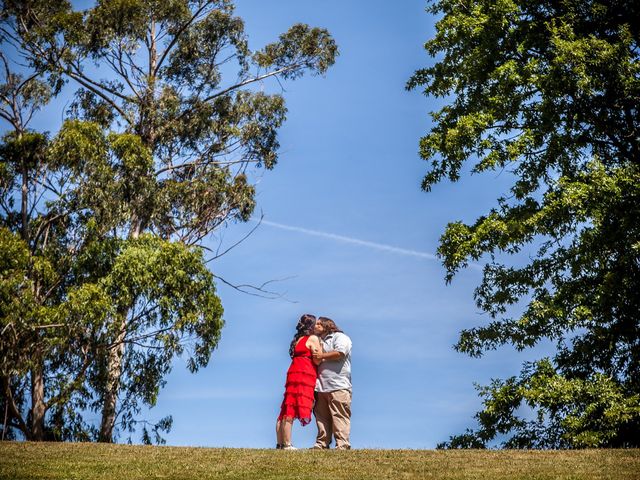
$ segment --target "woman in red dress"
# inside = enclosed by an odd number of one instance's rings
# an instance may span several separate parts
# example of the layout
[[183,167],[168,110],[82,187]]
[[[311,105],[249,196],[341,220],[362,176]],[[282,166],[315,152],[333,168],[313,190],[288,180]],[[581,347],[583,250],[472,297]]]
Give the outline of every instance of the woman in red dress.
[[310,422],[314,403],[314,393],[317,376],[317,365],[320,361],[314,361],[312,355],[314,351],[321,351],[321,346],[319,338],[313,334],[316,320],[315,316],[308,314],[303,314],[296,327],[296,333],[291,343],[289,351],[292,361],[287,373],[284,396],[276,425],[277,443],[276,449],[295,450],[291,443],[291,432],[294,419],[298,419],[303,426]]

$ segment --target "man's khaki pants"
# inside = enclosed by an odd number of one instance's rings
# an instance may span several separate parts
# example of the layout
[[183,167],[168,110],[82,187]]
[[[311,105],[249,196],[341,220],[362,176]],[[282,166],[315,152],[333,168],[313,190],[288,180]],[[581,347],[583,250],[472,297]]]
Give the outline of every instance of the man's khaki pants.
[[316,401],[314,409],[318,431],[315,448],[329,448],[332,436],[335,436],[336,449],[350,449],[350,443],[349,439],[350,433],[351,400],[352,396],[351,390],[338,390],[331,392],[316,392]]

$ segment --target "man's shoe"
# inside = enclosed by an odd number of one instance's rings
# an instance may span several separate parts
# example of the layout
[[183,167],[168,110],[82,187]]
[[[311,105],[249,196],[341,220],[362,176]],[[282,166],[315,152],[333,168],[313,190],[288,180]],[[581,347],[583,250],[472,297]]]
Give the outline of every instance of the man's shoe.
[[284,450],[298,450],[297,448],[292,445],[288,444],[290,445],[285,445],[281,448]]

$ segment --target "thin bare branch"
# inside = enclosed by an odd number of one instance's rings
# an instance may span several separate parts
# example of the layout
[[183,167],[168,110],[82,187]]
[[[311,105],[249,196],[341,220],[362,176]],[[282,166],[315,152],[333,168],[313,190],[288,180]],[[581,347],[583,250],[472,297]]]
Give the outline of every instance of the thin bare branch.
[[219,258],[238,246],[242,243],[254,233],[260,226],[264,217],[264,213],[261,212],[261,215],[259,220],[253,228],[245,235],[238,241],[233,244],[222,252],[223,253],[216,252],[215,256],[211,257],[212,258],[205,260],[207,264],[212,261]]
[[114,71],[123,78],[135,96],[139,103],[142,99],[138,91],[132,83],[128,74],[124,65],[122,57],[121,44],[118,48],[118,54],[111,54],[114,58],[105,57],[109,64]]
[[104,93],[97,88],[93,87],[91,84],[86,82],[80,77],[79,77],[68,70],[64,72],[71,78],[92,92],[99,96],[113,107],[130,126],[134,126],[131,121],[126,114],[120,107],[120,106],[111,99]]
[[286,293],[278,293],[267,290],[263,288],[272,283],[289,280],[290,279],[295,278],[295,276],[285,277],[281,279],[276,279],[265,282],[260,286],[256,286],[248,284],[234,284],[228,281],[221,276],[214,273],[214,277],[232,288],[242,293],[268,299],[282,299],[291,303],[297,303],[297,301],[289,300],[285,297]]
[[220,91],[203,99],[202,102],[208,102],[216,98],[224,95],[232,91],[242,87],[265,79],[274,76],[293,70],[300,67],[300,64],[294,64],[271,72],[269,72],[259,76],[247,79]]
[[35,330],[41,330],[49,328],[57,328],[66,326],[66,324],[60,323],[59,324],[41,325],[30,326],[30,329]]
[[208,1],[203,3],[203,4],[194,14],[176,33],[163,52],[158,61],[153,72],[153,76],[157,76],[158,72],[170,51],[171,51],[182,35],[203,11],[206,7],[212,3],[211,1]]
[[[73,78],[77,80],[78,78],[97,89],[100,89],[109,94],[119,98],[124,101],[133,103],[134,99],[127,95],[125,95],[112,88],[109,87],[100,82],[96,82],[89,77],[83,73],[79,66],[73,64],[66,67],[60,63],[58,64],[64,69],[63,71]],[[71,70],[72,67],[74,71]]]
[[14,127],[14,129],[18,130],[19,128],[19,124],[15,122],[15,119],[4,111],[5,110],[0,109],[0,116]]

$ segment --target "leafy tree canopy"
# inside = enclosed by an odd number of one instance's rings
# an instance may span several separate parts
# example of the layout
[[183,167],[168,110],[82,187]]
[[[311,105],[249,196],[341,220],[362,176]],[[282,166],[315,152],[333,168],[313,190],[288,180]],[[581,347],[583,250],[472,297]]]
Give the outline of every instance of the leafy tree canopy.
[[[462,331],[456,350],[475,356],[509,343],[519,350],[532,347],[545,338],[556,343],[555,356],[525,365],[520,375],[479,389],[485,406],[476,416],[480,426],[442,445],[452,447],[484,447],[499,436],[508,447],[587,447],[640,446],[640,191],[640,80],[638,3],[629,1],[575,1],[551,2],[462,0],[440,0],[430,3],[429,12],[440,16],[434,36],[424,47],[436,60],[432,66],[417,71],[408,82],[408,88],[423,88],[425,95],[447,99],[446,105],[432,114],[434,126],[420,141],[420,155],[431,164],[421,186],[427,191],[444,178],[456,182],[467,167],[473,173],[508,170],[514,179],[509,192],[497,199],[497,206],[472,223],[450,222],[438,249],[447,271],[447,282],[470,261],[486,261],[482,281],[474,293],[477,305],[491,319],[487,324]],[[523,266],[517,253],[538,250]],[[532,408],[534,417],[519,414],[521,404]],[[521,313],[514,306],[521,301],[526,305]]]
[[[251,172],[258,168],[273,169],[278,159],[277,131],[286,118],[284,97],[256,87],[269,78],[296,79],[306,73],[323,75],[338,56],[336,44],[327,30],[298,23],[262,49],[250,51],[242,22],[230,0],[99,0],[86,10],[75,10],[69,1],[7,0],[0,4],[0,42],[17,58],[0,57],[4,64],[4,81],[0,86],[0,116],[12,126],[0,151],[2,249],[28,254],[23,262],[19,254],[0,285],[0,307],[6,315],[0,325],[14,333],[13,341],[0,344],[17,361],[25,358],[25,364],[0,371],[4,396],[0,400],[0,407],[10,407],[10,426],[28,438],[41,441],[50,431],[56,439],[113,441],[118,432],[134,429],[143,405],[153,406],[175,355],[186,353],[191,372],[206,365],[219,339],[223,324],[221,304],[215,292],[215,278],[208,268],[215,255],[205,258],[207,236],[230,221],[249,221],[255,206]],[[62,128],[52,137],[27,129],[29,118],[68,82],[78,88]],[[142,433],[147,442],[172,425],[169,417]],[[100,427],[83,421],[82,411],[101,412]],[[25,291],[19,309],[10,302],[17,288]],[[9,68],[18,64],[31,75],[23,79]]]

